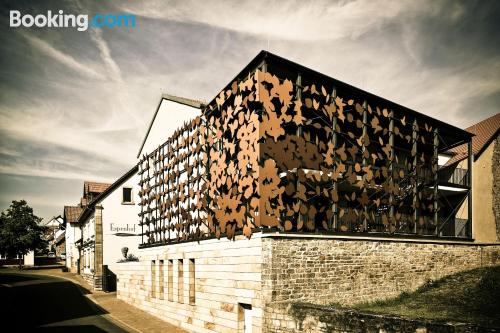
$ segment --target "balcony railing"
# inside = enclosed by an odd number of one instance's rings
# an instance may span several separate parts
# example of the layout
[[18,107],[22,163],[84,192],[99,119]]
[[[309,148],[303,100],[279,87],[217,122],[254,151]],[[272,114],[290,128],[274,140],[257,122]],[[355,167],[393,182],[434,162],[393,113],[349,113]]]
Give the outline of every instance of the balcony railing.
[[454,184],[465,186],[469,186],[468,175],[468,170],[466,169],[459,168],[455,168],[452,173],[448,172],[443,172],[443,173],[439,175],[439,180],[442,181],[449,183]]

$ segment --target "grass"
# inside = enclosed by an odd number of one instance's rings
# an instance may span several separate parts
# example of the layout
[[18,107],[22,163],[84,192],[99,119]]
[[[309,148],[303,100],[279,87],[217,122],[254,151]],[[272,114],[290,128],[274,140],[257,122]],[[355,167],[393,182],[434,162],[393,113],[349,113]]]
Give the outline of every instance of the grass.
[[352,307],[358,311],[388,314],[413,318],[421,318],[472,323],[488,327],[500,327],[500,266],[485,268],[481,268],[454,274],[438,280],[428,282],[412,293],[402,293],[398,297],[381,301],[357,304]]

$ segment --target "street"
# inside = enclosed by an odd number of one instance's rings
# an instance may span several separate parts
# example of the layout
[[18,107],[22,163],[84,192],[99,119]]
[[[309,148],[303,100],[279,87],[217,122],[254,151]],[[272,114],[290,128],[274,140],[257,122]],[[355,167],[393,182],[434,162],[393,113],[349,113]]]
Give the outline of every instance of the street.
[[4,327],[10,327],[16,331],[59,332],[128,332],[122,328],[104,317],[107,312],[86,298],[87,290],[65,279],[41,275],[30,275],[26,274],[0,271],[0,297]]

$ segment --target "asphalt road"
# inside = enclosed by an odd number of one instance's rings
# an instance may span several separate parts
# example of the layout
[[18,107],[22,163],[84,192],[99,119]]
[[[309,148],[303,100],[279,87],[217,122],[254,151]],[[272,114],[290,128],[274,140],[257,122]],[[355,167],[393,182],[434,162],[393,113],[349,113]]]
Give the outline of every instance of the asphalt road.
[[89,292],[68,280],[53,277],[12,273],[4,273],[0,271],[0,316],[4,328],[11,327],[11,331],[62,332],[77,333],[81,332],[90,333],[105,332],[122,333],[127,331],[103,317],[107,312],[96,305],[83,295]]

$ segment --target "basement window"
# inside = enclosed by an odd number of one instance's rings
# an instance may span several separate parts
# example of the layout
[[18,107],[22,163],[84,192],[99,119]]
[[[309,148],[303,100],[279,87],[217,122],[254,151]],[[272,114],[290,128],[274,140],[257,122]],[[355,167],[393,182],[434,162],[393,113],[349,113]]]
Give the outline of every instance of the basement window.
[[194,305],[195,303],[195,259],[190,259],[189,262],[189,304]]
[[122,205],[123,204],[133,204],[132,197],[132,188],[130,187],[123,187]]
[[184,303],[184,274],[183,259],[179,259],[178,262],[178,302],[180,303]]

